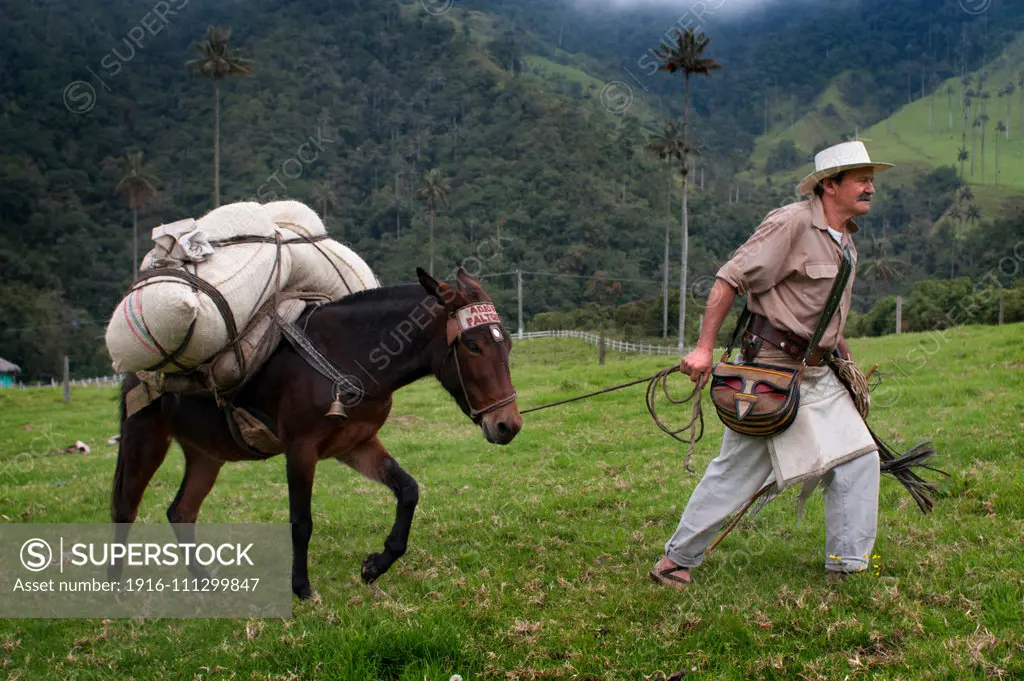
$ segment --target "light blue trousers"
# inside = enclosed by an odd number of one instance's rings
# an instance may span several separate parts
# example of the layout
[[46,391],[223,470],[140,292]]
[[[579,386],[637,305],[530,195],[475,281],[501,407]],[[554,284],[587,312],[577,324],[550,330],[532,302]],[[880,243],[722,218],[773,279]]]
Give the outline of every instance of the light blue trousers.
[[[766,439],[742,435],[726,428],[719,456],[711,462],[688,502],[675,532],[665,545],[665,552],[669,559],[682,567],[696,567],[702,563],[705,551],[728,517],[739,510],[767,481],[772,471],[771,460]],[[865,570],[869,567],[877,530],[877,512],[880,474],[878,452],[873,451],[831,469],[823,478],[826,501],[826,569],[840,572],[855,572]]]

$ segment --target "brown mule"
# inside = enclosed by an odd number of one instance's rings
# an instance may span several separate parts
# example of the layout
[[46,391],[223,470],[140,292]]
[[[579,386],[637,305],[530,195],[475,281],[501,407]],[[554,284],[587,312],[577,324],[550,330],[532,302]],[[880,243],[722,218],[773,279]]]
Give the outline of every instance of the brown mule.
[[[346,420],[328,417],[338,393],[336,385],[312,368],[288,343],[283,343],[232,401],[240,407],[268,416],[285,451],[293,554],[292,589],[300,598],[310,598],[312,591],[308,577],[308,546],[312,531],[311,498],[316,464],[332,457],[392,489],[397,500],[395,521],[381,552],[368,555],[361,568],[361,578],[370,583],[379,577],[405,552],[418,495],[418,484],[390,455],[376,435],[390,414],[393,392],[425,376],[434,375],[468,417],[479,426],[488,443],[509,444],[522,427],[509,367],[510,336],[495,312],[490,296],[460,267],[455,286],[445,285],[418,267],[419,283],[365,290],[309,311],[297,322],[319,352],[349,381],[350,393],[345,396]],[[212,397],[166,394],[126,419],[123,396],[140,381],[132,374],[123,382],[121,435],[111,500],[117,542],[124,542],[136,517],[144,491],[164,459],[172,438],[180,443],[186,462],[184,479],[166,514],[181,542],[194,541],[194,524],[224,462],[266,458],[240,446],[232,435],[223,414]],[[122,566],[116,563],[108,570],[112,580],[120,577]]]

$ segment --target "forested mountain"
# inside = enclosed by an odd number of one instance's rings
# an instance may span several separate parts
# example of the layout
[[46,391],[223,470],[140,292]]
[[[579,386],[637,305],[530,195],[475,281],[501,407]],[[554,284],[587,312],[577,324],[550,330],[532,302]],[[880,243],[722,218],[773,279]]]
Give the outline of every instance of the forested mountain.
[[[208,25],[231,26],[231,45],[252,61],[252,77],[228,78],[221,82],[220,202],[299,198],[326,215],[330,231],[365,257],[386,284],[412,280],[416,266],[428,264],[426,204],[416,191],[426,170],[439,167],[452,188],[437,218],[436,274],[444,276],[460,262],[483,276],[510,325],[515,327],[515,269],[524,270],[524,317],[591,303],[605,309],[659,295],[665,224],[673,225],[672,282],[678,282],[679,177],[644,150],[663,117],[682,115],[682,77],[652,72],[649,50],[675,25],[685,25],[678,7],[614,12],[602,3],[493,0],[358,3],[344,0],[217,2],[84,2],[9,0],[0,7],[0,356],[22,365],[27,379],[54,375],[66,353],[79,375],[109,372],[102,327],[132,279],[131,211],[124,195],[116,193],[126,154],[139,152],[159,194],[138,212],[142,253],[149,249],[148,231],[158,224],[201,215],[213,207],[214,84],[185,70]],[[810,150],[794,146],[776,174],[752,172],[758,141],[816,113],[810,103],[836,87],[844,105],[834,127],[834,143],[885,118],[893,108],[960,70],[976,72],[1020,35],[1024,6],[993,0],[982,14],[968,14],[958,1],[884,3],[874,0],[825,6],[779,2],[754,12],[731,13],[716,0],[703,4],[723,7],[701,24],[723,69],[693,84],[696,141],[701,154],[690,186],[690,280],[700,286],[770,209],[795,197],[786,172],[806,172]],[[1024,234],[1019,212],[986,229],[987,215],[962,226],[958,243],[941,217],[963,198],[952,158],[947,166],[927,169],[885,187],[864,232],[863,256],[905,261],[900,281],[864,275],[858,285],[858,307],[921,278],[980,273],[1007,234]],[[631,85],[632,105],[609,109],[603,84],[614,79]],[[1016,128],[1007,144],[1024,139]]]

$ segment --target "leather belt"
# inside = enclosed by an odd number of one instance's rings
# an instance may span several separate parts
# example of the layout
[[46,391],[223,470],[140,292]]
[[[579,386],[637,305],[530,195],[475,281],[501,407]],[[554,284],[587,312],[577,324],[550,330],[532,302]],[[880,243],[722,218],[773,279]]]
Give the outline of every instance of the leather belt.
[[[794,334],[780,330],[771,325],[767,318],[755,313],[751,313],[749,322],[745,331],[743,339],[743,354],[746,361],[751,362],[764,342],[778,348],[797,361],[802,360],[807,347],[808,341]],[[818,346],[807,360],[807,364],[813,366],[822,366],[828,363],[828,359],[833,350]]]

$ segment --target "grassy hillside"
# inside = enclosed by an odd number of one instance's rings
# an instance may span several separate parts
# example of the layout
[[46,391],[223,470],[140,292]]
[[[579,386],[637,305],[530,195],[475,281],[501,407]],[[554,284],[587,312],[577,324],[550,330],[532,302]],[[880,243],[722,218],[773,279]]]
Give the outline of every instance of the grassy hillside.
[[[963,179],[974,187],[979,204],[987,215],[1001,215],[1007,199],[1024,196],[1024,130],[1020,130],[1021,92],[1016,83],[1024,74],[1024,39],[1023,35],[985,68],[986,80],[983,90],[991,95],[987,100],[973,99],[965,146],[974,159],[965,162]],[[959,77],[936,83],[932,93],[922,98],[919,91],[914,93],[916,99],[895,109],[889,117],[866,129],[858,129],[859,137],[865,141],[873,158],[894,163],[898,166],[886,180],[904,184],[920,173],[941,167],[960,166],[955,160],[962,143],[963,121],[963,98],[965,89],[978,90],[981,70],[968,74],[972,83],[966,87]],[[853,126],[857,120],[857,111],[844,101],[837,83],[833,83],[791,126],[787,123],[759,138],[750,161],[759,175],[773,149],[783,141],[792,141],[808,161],[824,146],[838,142],[835,131]],[[795,183],[813,167],[806,161],[797,169],[779,175],[783,184]],[[985,124],[985,150],[983,163],[980,130],[974,131],[970,125],[980,114],[982,104],[989,119]],[[999,167],[998,184],[996,173],[996,121],[1009,123],[1009,135],[999,135]],[[998,93],[1009,82],[1016,87],[1011,95],[999,97]]]
[[[409,552],[374,589],[357,580],[361,559],[381,544],[392,520],[393,501],[388,490],[340,466],[322,464],[314,493],[315,527],[310,555],[311,579],[321,598],[296,604],[288,620],[0,620],[0,665],[5,679],[390,679],[444,681],[456,673],[467,679],[635,679],[684,669],[695,679],[1019,679],[1024,672],[1023,568],[1024,489],[1024,370],[1020,355],[1024,326],[1012,325],[852,341],[861,364],[879,363],[886,380],[875,394],[871,424],[899,448],[932,437],[950,474],[934,513],[923,517],[895,481],[883,478],[875,570],[828,587],[823,570],[823,500],[816,492],[798,525],[791,491],[739,526],[697,573],[698,585],[684,593],[664,589],[646,578],[695,484],[718,449],[722,428],[708,406],[706,434],[694,456],[695,475],[685,473],[681,446],[654,428],[638,387],[526,416],[524,431],[506,449],[488,445],[431,379],[399,392],[382,440],[422,486]],[[106,520],[115,448],[104,443],[117,427],[114,389],[77,389],[69,406],[56,390],[0,391],[0,516],[4,522],[98,522]],[[513,373],[522,409],[652,373],[668,358],[611,356],[600,368],[594,347],[570,340],[532,340],[515,343]],[[203,522],[287,522],[283,460],[226,465],[200,517]],[[161,524],[183,470],[175,448],[146,494],[139,521]],[[89,456],[57,453],[76,438],[95,446]],[[664,411],[679,422],[685,412]]]
[[[987,101],[974,100],[971,110],[971,121],[979,115],[979,104],[984,105],[987,116],[985,155],[983,164],[980,132],[976,134],[976,143],[972,145],[972,130],[969,121],[967,132],[967,148],[974,158],[965,163],[964,180],[974,185],[1001,187],[1008,193],[1024,194],[1024,131],[1019,129],[1021,95],[1018,89],[1009,97],[999,97],[998,93],[1007,82],[1015,83],[1024,73],[1024,36],[986,68],[987,80],[983,90],[991,95]],[[943,82],[936,87],[934,94],[902,107],[889,119],[879,123],[863,132],[862,136],[871,140],[872,154],[895,163],[918,164],[930,167],[945,166],[955,163],[962,142],[963,116],[961,103],[965,87],[958,77]],[[998,135],[1000,148],[998,183],[996,172],[996,140],[995,126],[997,121],[1010,122],[1009,141],[1002,135]],[[970,88],[977,91],[979,72],[974,72]]]

